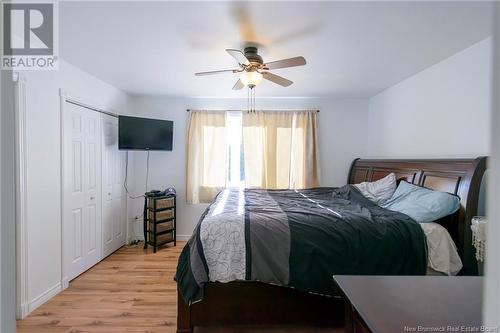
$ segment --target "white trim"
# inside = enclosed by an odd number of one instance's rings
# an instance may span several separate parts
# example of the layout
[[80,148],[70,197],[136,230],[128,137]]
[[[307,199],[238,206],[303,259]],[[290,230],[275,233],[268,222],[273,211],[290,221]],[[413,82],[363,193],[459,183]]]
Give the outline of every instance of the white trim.
[[27,241],[28,235],[27,212],[27,173],[26,150],[26,106],[27,102],[26,93],[26,78],[18,73],[13,76],[15,80],[15,145],[15,173],[16,191],[15,195],[16,205],[16,273],[16,315],[17,319],[22,319],[27,316],[29,312],[28,299],[28,245]]
[[69,279],[67,277],[66,275],[66,277],[62,279],[61,288],[61,290],[64,290],[68,288],[69,286]]
[[[143,234],[139,235],[129,235],[129,237],[127,243],[128,244],[129,244],[133,241],[143,241],[144,239],[144,238]],[[141,223],[141,227],[142,229],[142,225]]]
[[30,301],[27,308],[28,312],[31,312],[57,294],[61,291],[62,291],[61,287],[61,283],[57,283],[57,284],[50,288],[34,299]]
[[[188,241],[191,237],[191,235],[176,235],[176,240],[179,241]],[[144,240],[144,236],[141,234],[142,235],[137,235],[133,238],[135,239],[130,239],[129,242],[133,240],[137,240],[142,241]],[[141,224],[142,226],[142,223]]]
[[66,261],[65,254],[65,250],[64,237],[65,233],[64,226],[64,209],[65,205],[64,194],[64,163],[65,159],[64,148],[64,140],[65,136],[64,123],[65,119],[64,118],[64,108],[66,97],[66,92],[62,89],[60,89],[60,145],[60,182],[61,186],[60,191],[61,208],[60,214],[61,218],[60,219],[61,241],[61,276],[59,285],[61,286],[63,290],[69,287],[69,279],[66,271],[67,269],[65,262]]

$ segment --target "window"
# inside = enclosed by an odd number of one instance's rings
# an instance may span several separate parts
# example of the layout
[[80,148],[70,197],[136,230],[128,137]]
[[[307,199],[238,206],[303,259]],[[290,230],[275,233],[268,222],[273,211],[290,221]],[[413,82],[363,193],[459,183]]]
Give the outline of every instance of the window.
[[261,111],[249,113],[238,111],[201,111],[191,111],[189,116],[187,166],[187,203],[211,202],[222,189],[229,187],[234,188],[254,187],[269,189],[298,188],[314,187],[319,185],[319,157],[317,145],[317,119],[316,112],[306,111]]
[[242,112],[238,111],[227,112],[226,119],[227,141],[227,180],[227,187],[244,187],[244,162],[243,157],[242,134]]

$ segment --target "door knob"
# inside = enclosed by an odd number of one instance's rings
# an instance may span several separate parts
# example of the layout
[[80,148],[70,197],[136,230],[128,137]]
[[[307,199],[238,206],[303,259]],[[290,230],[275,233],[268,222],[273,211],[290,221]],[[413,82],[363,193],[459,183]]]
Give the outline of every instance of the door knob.
[[94,200],[96,198],[92,196],[91,195],[90,200]]

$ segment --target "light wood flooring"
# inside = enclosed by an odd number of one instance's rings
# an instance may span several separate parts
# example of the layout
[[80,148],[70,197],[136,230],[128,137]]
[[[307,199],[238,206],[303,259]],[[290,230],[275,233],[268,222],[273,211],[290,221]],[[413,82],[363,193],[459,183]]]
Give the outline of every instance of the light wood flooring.
[[[99,333],[172,333],[176,331],[177,298],[176,291],[176,284],[173,280],[179,254],[185,242],[178,242],[176,248],[171,245],[162,248],[153,255],[151,247],[144,251],[141,244],[134,246],[125,246],[72,281],[69,287],[35,310],[24,319],[17,322],[17,332],[26,333],[82,333],[86,332]],[[255,332],[271,332],[275,333],[286,332],[337,332],[342,331],[310,328],[240,328],[227,328],[195,329],[196,333],[201,332],[207,333],[236,332],[240,333]]]
[[50,333],[68,332],[75,333],[85,332],[106,333],[125,332],[171,333],[176,331],[176,284],[173,280],[178,257],[185,243],[178,242],[176,247],[169,245],[154,253],[151,248],[143,251],[142,244],[123,247],[72,281],[68,288],[38,308],[23,320],[17,322],[17,332]]

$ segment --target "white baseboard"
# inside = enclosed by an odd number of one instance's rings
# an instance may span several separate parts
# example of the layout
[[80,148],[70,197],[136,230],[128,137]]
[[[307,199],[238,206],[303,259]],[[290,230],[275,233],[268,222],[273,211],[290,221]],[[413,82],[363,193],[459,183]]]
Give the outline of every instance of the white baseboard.
[[[190,239],[191,235],[176,235],[176,240],[179,241],[188,241]],[[131,237],[127,243],[129,243],[133,240],[136,239],[143,242],[144,238],[143,236],[137,236],[135,237]]]
[[[69,282],[67,278],[64,278],[63,281],[58,283],[44,292],[40,295],[27,303],[22,304],[17,308],[17,312],[18,318],[24,318],[30,313],[53,297],[64,289],[65,289],[69,286]],[[176,235],[177,241],[187,241],[192,235]]]
[[16,319],[24,319],[29,313],[29,307],[28,303],[24,303],[20,305],[19,305],[16,310]]
[[66,275],[62,280],[62,287],[61,289],[62,291],[68,288],[69,286],[69,279]]
[[144,237],[142,236],[136,236],[132,237],[131,235],[126,243],[129,244],[131,244],[129,243],[135,240],[142,241],[144,240]]
[[61,284],[59,281],[58,283],[31,301],[29,303],[27,307],[28,314],[57,294],[61,291]]

